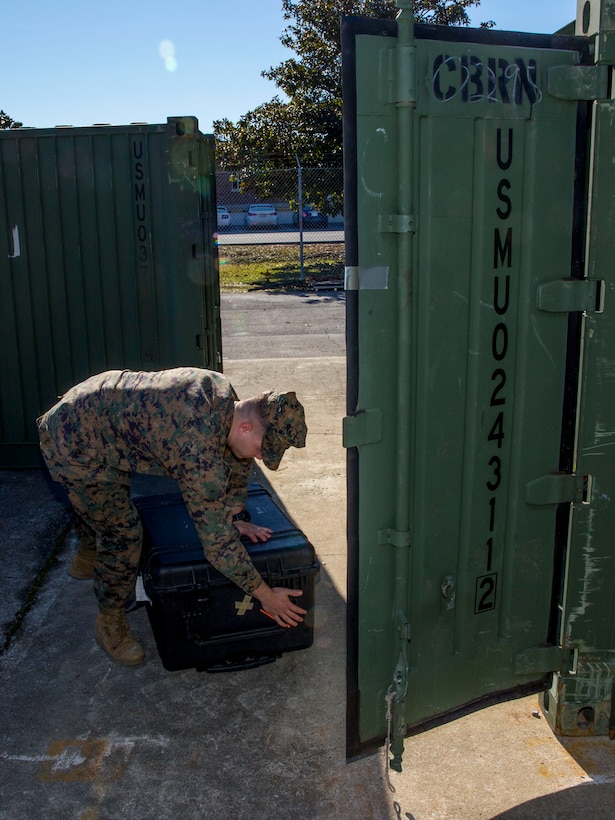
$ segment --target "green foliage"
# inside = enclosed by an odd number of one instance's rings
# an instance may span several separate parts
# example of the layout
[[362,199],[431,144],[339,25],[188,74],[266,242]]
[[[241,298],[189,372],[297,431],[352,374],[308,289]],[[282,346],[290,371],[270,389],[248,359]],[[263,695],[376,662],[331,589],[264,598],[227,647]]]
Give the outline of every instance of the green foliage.
[[343,282],[344,270],[344,244],[322,243],[324,244],[306,244],[304,251],[304,279],[302,280],[296,245],[253,245],[241,246],[227,245],[219,247],[220,281],[222,291],[236,290],[247,291],[262,289],[302,289],[324,282]]
[[466,9],[480,5],[480,0],[456,0],[456,2],[448,2],[440,0],[415,0],[414,5],[414,16],[416,21],[422,23],[441,25],[469,25],[469,19]]
[[[271,80],[293,101],[298,101],[317,112],[322,105],[333,108],[337,115],[341,115],[341,63],[340,18],[349,15],[363,16],[375,19],[394,19],[399,9],[394,0],[282,0],[284,15],[289,24],[280,38],[283,45],[296,53],[297,58],[290,58],[278,66],[263,72],[263,76]],[[412,8],[416,22],[447,25],[467,25],[469,21],[466,8],[480,4],[480,0],[415,0]]]
[[0,110],[0,129],[4,129],[19,128],[23,126],[23,123],[14,120],[7,114],[2,110]]
[[[214,122],[218,167],[238,175],[243,191],[253,191],[261,200],[272,196],[272,184],[267,174],[274,169],[294,167],[298,158],[303,167],[336,168],[342,167],[342,109],[340,20],[342,16],[355,15],[381,19],[394,19],[399,9],[394,0],[281,0],[285,20],[289,23],[280,38],[281,43],[297,55],[263,72],[286,96],[286,100],[277,97],[245,114],[235,123],[225,119]],[[414,16],[418,22],[451,25],[468,25],[467,9],[480,4],[480,0],[414,0]],[[310,191],[309,201],[326,211],[340,210],[341,188],[331,200],[331,191],[323,184],[319,190]],[[283,200],[292,198],[292,192],[281,192]]]

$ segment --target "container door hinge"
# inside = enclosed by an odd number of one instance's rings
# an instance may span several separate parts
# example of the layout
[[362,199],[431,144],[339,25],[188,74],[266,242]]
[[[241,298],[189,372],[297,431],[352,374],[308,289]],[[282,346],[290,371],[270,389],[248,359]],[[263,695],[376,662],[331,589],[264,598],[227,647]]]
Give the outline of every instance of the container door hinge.
[[392,546],[398,548],[407,548],[411,547],[411,531],[401,532],[391,529],[387,529],[378,531],[378,544],[381,546]]
[[563,673],[576,674],[578,655],[578,649],[567,649],[557,646],[536,646],[520,652],[514,656],[514,670],[516,675],[532,675],[558,671]]
[[596,63],[601,65],[612,66],[615,62],[615,32],[613,28],[612,16],[613,12],[612,6],[608,9],[603,2],[604,7],[601,12],[608,21],[601,31],[598,32],[596,38]]
[[528,504],[535,505],[544,505],[564,503],[581,503],[587,501],[590,495],[591,482],[589,476],[555,472],[537,478],[527,483],[525,490],[525,499]]
[[576,279],[561,279],[541,284],[537,289],[537,308],[547,312],[573,312],[578,311],[590,313],[599,313],[604,310],[605,294],[606,290],[604,280]]
[[416,220],[414,215],[390,214],[381,214],[379,218],[379,231],[382,233],[395,233],[399,234],[406,233],[416,233]]
[[566,100],[591,100],[606,99],[608,95],[608,65],[596,65],[584,66],[578,65],[576,66],[554,66],[547,71],[547,90],[550,95],[556,98]]
[[343,447],[348,448],[379,442],[382,437],[382,411],[379,409],[359,410],[355,415],[347,416],[343,419]]
[[389,688],[387,698],[388,706],[387,711],[388,735],[390,739],[389,751],[393,757],[389,760],[389,766],[394,770],[400,772],[404,747],[404,739],[406,727],[405,710],[405,702],[408,690],[409,667],[407,650],[407,646],[410,640],[410,624],[403,615],[398,626],[399,644],[399,653],[393,676],[393,680]]

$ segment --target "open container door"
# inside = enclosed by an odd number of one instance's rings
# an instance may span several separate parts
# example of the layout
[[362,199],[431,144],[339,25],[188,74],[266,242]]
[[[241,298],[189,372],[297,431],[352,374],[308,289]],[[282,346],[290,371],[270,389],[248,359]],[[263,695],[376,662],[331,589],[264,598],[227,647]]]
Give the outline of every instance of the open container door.
[[343,438],[348,451],[348,669],[347,750],[349,758],[391,739],[392,767],[400,770],[404,736],[481,705],[548,688],[555,670],[574,671],[576,652],[560,643],[561,598],[570,505],[587,501],[587,481],[572,473],[582,314],[602,309],[603,284],[584,278],[583,258],[590,100],[606,95],[607,73],[591,63],[587,38],[535,35],[414,25],[409,3],[401,0],[396,22],[347,17],[343,22],[348,405]]

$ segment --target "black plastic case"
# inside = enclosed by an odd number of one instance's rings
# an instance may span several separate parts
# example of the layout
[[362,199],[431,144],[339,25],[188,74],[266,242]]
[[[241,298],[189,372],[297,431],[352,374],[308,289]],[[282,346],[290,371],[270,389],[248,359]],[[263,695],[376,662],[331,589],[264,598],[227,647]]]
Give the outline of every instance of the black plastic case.
[[301,625],[288,628],[281,627],[261,610],[259,600],[248,595],[208,563],[187,509],[179,493],[134,498],[143,523],[144,539],[141,567],[144,589],[151,601],[147,610],[163,666],[170,671],[191,668],[212,672],[248,668],[273,661],[285,652],[310,647],[313,642],[314,620],[314,585],[320,568],[313,547],[276,504],[269,493],[258,485],[250,485],[246,507],[254,523],[271,528],[274,534],[267,542],[254,544],[248,539],[242,539],[255,566],[269,585],[302,590],[303,594],[296,602],[308,612]]

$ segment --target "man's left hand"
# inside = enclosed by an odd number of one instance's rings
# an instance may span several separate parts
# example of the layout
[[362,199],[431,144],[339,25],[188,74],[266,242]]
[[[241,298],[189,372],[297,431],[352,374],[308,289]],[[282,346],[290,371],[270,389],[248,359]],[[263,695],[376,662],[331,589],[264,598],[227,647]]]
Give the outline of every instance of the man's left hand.
[[246,536],[254,543],[268,541],[272,534],[272,530],[270,528],[259,526],[251,522],[239,520],[234,522],[241,536]]

